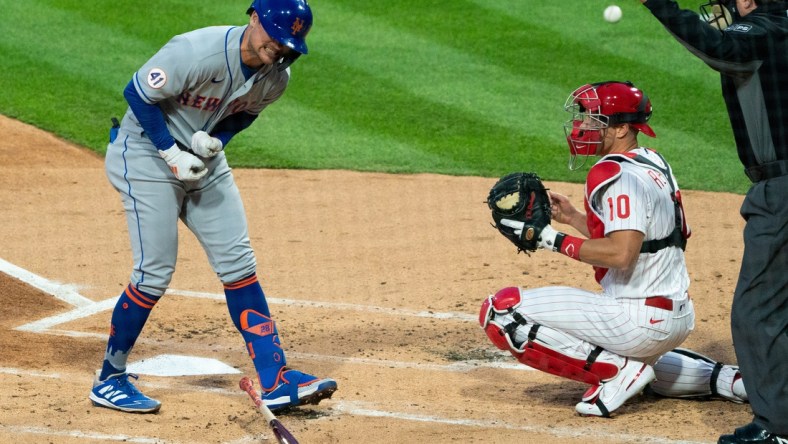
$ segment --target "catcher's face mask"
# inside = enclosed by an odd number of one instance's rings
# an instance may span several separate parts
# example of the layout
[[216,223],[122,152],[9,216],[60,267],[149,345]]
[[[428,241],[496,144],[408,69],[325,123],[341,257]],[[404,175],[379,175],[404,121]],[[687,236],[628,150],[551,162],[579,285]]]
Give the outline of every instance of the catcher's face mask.
[[733,22],[733,18],[736,12],[735,5],[735,0],[711,0],[707,3],[700,5],[701,18],[712,26],[720,30],[723,30],[730,26]]
[[[564,109],[571,114],[572,118],[563,125],[570,151],[569,170],[575,170],[581,168],[585,163],[588,157],[596,155],[598,149],[601,145],[603,138],[601,132],[609,127],[609,117],[600,113],[600,101],[595,89],[592,85],[586,85],[577,89],[570,95],[565,104]],[[578,163],[578,156],[582,159]]]
[[[626,123],[635,130],[654,138],[655,134],[648,124],[652,110],[650,101],[645,94],[630,82],[608,81],[585,85],[577,89],[570,95],[565,103],[564,109],[572,115],[572,119],[563,124],[570,149],[569,169],[574,170],[583,166],[588,157],[597,154],[604,141],[604,133],[608,127],[615,126]],[[583,156],[581,163],[576,162],[579,156]]]

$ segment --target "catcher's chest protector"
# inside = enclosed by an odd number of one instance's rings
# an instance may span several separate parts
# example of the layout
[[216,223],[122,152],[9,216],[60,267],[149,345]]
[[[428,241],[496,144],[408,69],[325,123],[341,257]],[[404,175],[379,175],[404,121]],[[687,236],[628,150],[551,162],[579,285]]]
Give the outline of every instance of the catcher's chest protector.
[[[674,204],[674,227],[669,235],[660,239],[653,239],[644,241],[640,253],[655,253],[667,247],[678,247],[684,250],[690,234],[684,212],[679,189],[673,178],[672,171],[666,160],[657,151],[649,150],[649,153],[656,155],[662,163],[663,167],[642,155],[634,152],[606,156],[590,169],[586,182],[584,204],[587,216],[587,228],[592,239],[604,237],[605,227],[600,207],[595,204],[595,199],[601,199],[601,194],[607,186],[616,180],[622,175],[622,163],[635,165],[648,171],[648,175],[656,182],[669,186],[670,190],[670,197]],[[594,266],[598,283],[605,274],[607,269]]]

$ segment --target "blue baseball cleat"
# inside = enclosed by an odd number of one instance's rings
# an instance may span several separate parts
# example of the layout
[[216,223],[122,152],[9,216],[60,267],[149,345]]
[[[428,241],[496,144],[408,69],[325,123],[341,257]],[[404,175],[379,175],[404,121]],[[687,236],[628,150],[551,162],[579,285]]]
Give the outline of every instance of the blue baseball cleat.
[[94,405],[113,409],[125,412],[140,413],[155,413],[161,408],[161,402],[146,396],[139,391],[127,378],[131,377],[138,379],[136,374],[119,373],[111,375],[103,381],[98,381],[98,374],[94,382],[93,387],[89,396]]
[[268,408],[272,411],[281,410],[305,404],[318,404],[321,400],[330,398],[337,389],[337,384],[335,380],[329,378],[319,379],[317,377],[294,370],[284,368],[279,375],[277,379],[277,386],[272,390],[263,392],[261,396]]

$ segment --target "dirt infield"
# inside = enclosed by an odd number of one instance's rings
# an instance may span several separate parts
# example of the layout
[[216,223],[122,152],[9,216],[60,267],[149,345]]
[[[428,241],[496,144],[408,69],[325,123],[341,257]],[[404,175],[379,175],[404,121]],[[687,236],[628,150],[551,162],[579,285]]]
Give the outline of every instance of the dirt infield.
[[[483,202],[494,179],[429,175],[392,175],[338,171],[233,170],[247,209],[261,279],[292,367],[337,379],[340,388],[331,400],[282,415],[281,419],[302,443],[401,442],[554,443],[712,443],[722,433],[751,420],[749,406],[714,400],[674,400],[646,394],[627,403],[612,419],[580,418],[573,412],[585,386],[524,368],[491,346],[475,320],[483,297],[506,286],[572,285],[595,289],[590,267],[548,252],[520,256],[489,224],[489,215]],[[158,415],[133,415],[92,407],[87,398],[93,373],[102,360],[112,303],[128,282],[131,258],[120,199],[105,178],[101,157],[12,120],[0,116],[0,228],[0,384],[0,442],[33,443],[135,442],[140,443],[242,443],[275,442],[272,435],[244,393],[237,388],[240,373],[169,377],[142,374],[138,386],[164,403]],[[220,286],[194,236],[182,229],[178,267],[169,292],[156,307],[129,362],[167,355],[213,358],[249,375],[253,370],[239,334],[233,329]],[[698,323],[686,346],[733,363],[728,311],[742,250],[739,208],[743,196],[686,191],[683,197],[693,233],[687,253]],[[553,189],[581,201],[582,186],[562,183],[547,183]]]

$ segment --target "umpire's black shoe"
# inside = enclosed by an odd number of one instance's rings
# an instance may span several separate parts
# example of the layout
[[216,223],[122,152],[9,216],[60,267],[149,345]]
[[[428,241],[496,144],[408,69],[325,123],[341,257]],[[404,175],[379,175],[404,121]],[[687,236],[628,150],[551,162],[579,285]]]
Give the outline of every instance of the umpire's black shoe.
[[733,435],[723,435],[718,439],[718,444],[788,444],[788,437],[783,437],[773,434],[755,423],[751,423],[747,425],[736,429]]

